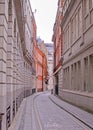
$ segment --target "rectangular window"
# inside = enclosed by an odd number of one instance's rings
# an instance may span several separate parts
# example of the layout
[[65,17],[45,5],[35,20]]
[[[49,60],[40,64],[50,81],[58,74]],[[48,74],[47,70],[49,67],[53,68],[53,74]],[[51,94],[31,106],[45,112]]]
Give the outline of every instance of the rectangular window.
[[77,71],[78,75],[77,73],[78,77],[77,75],[78,84],[77,89],[80,90],[81,90],[81,63],[82,62],[78,61],[78,73]]
[[72,64],[71,66],[71,88],[73,91],[74,87],[74,69]]
[[71,21],[69,24],[69,48],[71,45],[71,29],[72,31],[71,26]]
[[89,7],[90,9],[93,8],[93,0],[89,0]]
[[72,36],[71,36],[72,38],[71,43],[72,41],[71,45],[73,42],[73,33],[74,35],[73,29],[74,31],[73,26],[73,20],[72,18],[71,25],[72,31],[71,32]]
[[86,91],[88,87],[88,57],[87,57],[85,58],[84,59],[84,86],[83,90]]
[[64,42],[63,47],[65,49],[63,49],[65,53],[66,47],[66,31],[64,29],[63,40],[63,44]]
[[76,38],[78,38],[78,30],[79,26],[78,21],[78,12],[76,15]]
[[90,58],[90,75],[89,73],[90,77],[90,85],[91,89],[89,90],[93,91],[93,55],[91,55]]
[[73,24],[73,41],[77,40],[76,39],[76,22],[75,17],[74,15]]
[[84,10],[86,16],[89,12],[89,1],[91,0],[84,0]]
[[63,73],[63,86],[64,84],[63,88],[65,88],[66,84],[65,86],[66,80],[66,73],[64,68]]
[[78,22],[79,26],[78,31],[78,35],[80,36],[82,32],[82,10],[80,6],[78,13]]
[[69,47],[69,26],[68,24],[67,31],[67,50]]
[[74,89],[77,89],[77,65],[78,64],[74,63],[74,78],[75,76],[74,85]]
[[67,67],[67,88],[70,89],[69,86],[70,88],[69,84],[70,84],[69,80],[70,82],[69,77],[70,79],[69,74],[69,67]]

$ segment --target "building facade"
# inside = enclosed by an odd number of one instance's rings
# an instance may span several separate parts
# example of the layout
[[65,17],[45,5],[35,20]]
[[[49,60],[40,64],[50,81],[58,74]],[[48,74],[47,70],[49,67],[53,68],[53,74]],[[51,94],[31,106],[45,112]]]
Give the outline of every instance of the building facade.
[[93,35],[92,37],[93,29],[93,0],[77,0],[79,1],[73,0],[66,0],[64,1],[63,10],[63,17],[61,25],[63,32],[63,56],[62,54],[63,60],[62,66],[63,70],[63,78],[62,93],[60,96],[64,99],[72,103],[82,107],[91,110],[89,111],[93,111],[93,67]]
[[47,60],[48,68],[48,78],[47,76],[48,81],[48,85],[47,86],[48,90],[54,89],[53,88],[53,44],[51,43],[45,43],[45,45],[48,51],[48,56]]
[[38,40],[37,38],[36,52],[36,72],[37,82],[36,80],[37,84],[37,88],[36,86],[37,90],[37,92],[38,92],[46,90],[47,84],[46,86],[45,80],[46,82],[47,72],[47,59],[46,55],[43,51],[45,50],[45,47],[41,44],[45,43],[39,38]]
[[0,122],[2,126],[1,130],[7,130],[10,126],[17,112],[24,97],[29,96],[32,92],[31,80],[32,70],[32,60],[33,62],[32,55],[32,32],[33,34],[32,27],[31,19],[32,13],[31,7],[29,1],[30,0],[22,0],[24,1],[16,0],[4,0],[0,1],[0,105],[0,114],[3,115],[2,118],[2,122]]
[[38,45],[39,49],[43,52],[43,62],[44,60],[43,65],[43,73],[44,71],[43,76],[43,91],[47,90],[48,88],[48,76],[47,78],[48,74],[48,51],[45,44],[43,40],[40,39],[40,36],[38,39]]
[[36,58],[36,48],[37,42],[36,38],[37,34],[37,29],[35,19],[33,14],[32,17],[32,31],[33,29],[32,38],[32,56],[33,60],[32,65],[32,93],[35,93],[36,91],[36,79],[37,81],[36,74],[36,61],[37,63]]
[[63,0],[59,0],[58,3],[58,7],[56,17],[54,26],[53,31],[53,35],[52,40],[54,44],[54,64],[53,69],[54,67],[53,71],[54,75],[53,73],[54,77],[54,93],[58,95],[62,94],[61,93],[62,87],[62,45],[63,47],[62,42],[62,32],[61,28],[60,24],[61,26],[62,16],[62,12]]

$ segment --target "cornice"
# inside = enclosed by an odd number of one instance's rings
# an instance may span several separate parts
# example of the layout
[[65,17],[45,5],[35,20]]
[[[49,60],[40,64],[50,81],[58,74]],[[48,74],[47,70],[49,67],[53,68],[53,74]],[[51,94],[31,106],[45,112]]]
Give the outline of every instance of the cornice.
[[32,57],[28,51],[26,47],[26,43],[25,39],[26,41],[25,36],[25,27],[24,14],[24,9],[23,5],[24,3],[20,0],[14,0],[15,9],[17,18],[18,25],[19,31],[21,42],[23,54],[24,58],[28,61],[26,62],[29,62],[31,65],[33,60],[32,61]]
[[68,7],[64,15],[61,23],[61,27],[63,27],[64,24],[72,8],[75,2],[75,0],[71,0],[71,2],[70,2]]

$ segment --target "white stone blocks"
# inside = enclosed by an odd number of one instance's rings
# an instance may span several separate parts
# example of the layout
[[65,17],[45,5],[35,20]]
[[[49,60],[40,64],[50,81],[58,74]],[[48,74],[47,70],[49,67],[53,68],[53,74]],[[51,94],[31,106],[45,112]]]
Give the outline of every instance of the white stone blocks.
[[4,25],[4,15],[0,15],[0,25]]
[[6,60],[6,52],[2,49],[0,49],[0,59],[4,60],[5,62]]
[[4,61],[0,61],[0,72],[3,71],[1,72],[6,72],[6,63]]
[[7,44],[4,38],[2,37],[0,37],[0,48],[4,49],[6,52]]
[[[5,4],[4,3],[0,3],[0,14],[4,14],[5,12]],[[1,1],[0,0],[0,2],[1,2]]]
[[12,36],[12,29],[10,28],[8,28],[8,36]]
[[13,72],[12,68],[7,68],[7,75],[11,76],[12,78]]
[[6,73],[2,72],[0,72],[0,83],[2,84],[6,82]]
[[[13,62],[13,54],[8,52],[7,57],[8,61],[11,60],[9,61]],[[11,67],[12,67],[12,66],[11,65]]]
[[0,84],[0,96],[5,96],[6,94],[6,84]]
[[7,81],[6,80],[7,84],[12,84],[13,83],[13,79],[11,75],[9,77],[8,75],[6,79]]
[[8,43],[7,50],[8,52],[12,53],[13,51],[13,46],[11,42],[9,45]]
[[6,40],[7,38],[7,34],[6,30],[4,26],[0,26],[0,36],[5,38]]
[[0,25],[3,25],[7,30],[7,21],[5,15],[0,15]]
[[11,68],[12,69],[13,68],[13,64],[10,59],[9,61],[8,59],[7,64],[7,68]]

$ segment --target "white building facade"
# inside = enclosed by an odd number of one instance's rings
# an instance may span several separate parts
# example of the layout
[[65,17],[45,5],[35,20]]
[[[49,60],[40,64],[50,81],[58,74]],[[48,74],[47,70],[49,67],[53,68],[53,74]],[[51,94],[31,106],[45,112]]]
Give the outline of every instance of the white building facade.
[[[31,43],[31,18],[32,12],[29,0],[22,0],[24,1],[16,0],[1,0],[0,3],[0,105],[0,112],[1,116],[3,114],[2,118],[2,122],[0,122],[2,126],[1,130],[7,130],[10,126],[11,125],[13,120],[24,97],[29,96],[32,92],[31,80],[32,70]],[[27,5],[27,10],[25,10],[25,8]],[[27,16],[27,20],[26,18]]]
[[62,91],[60,97],[72,103],[89,110],[92,111],[93,111],[93,67],[93,23],[93,0],[77,0],[79,1],[73,0],[66,0],[64,1],[63,12],[63,18],[61,26],[63,31],[63,50],[62,61],[63,59],[62,68],[63,73],[62,77],[63,81],[62,86]]
[[54,89],[53,88],[53,44],[51,43],[45,43],[45,45],[48,51],[48,56],[47,60],[48,64],[48,85],[47,86],[48,90]]

